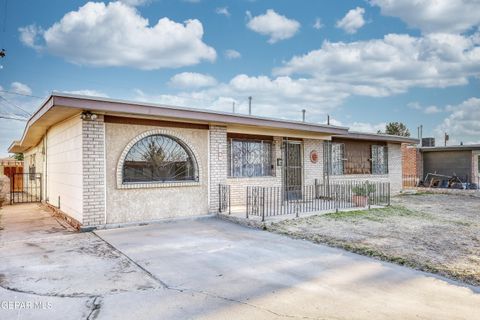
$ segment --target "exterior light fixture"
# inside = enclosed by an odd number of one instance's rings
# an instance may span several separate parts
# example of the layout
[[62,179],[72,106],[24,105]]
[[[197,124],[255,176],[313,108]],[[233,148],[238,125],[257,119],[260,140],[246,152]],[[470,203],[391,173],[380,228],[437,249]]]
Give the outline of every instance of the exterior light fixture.
[[89,111],[86,111],[82,113],[81,118],[81,119],[86,120],[95,120],[97,119],[97,115]]

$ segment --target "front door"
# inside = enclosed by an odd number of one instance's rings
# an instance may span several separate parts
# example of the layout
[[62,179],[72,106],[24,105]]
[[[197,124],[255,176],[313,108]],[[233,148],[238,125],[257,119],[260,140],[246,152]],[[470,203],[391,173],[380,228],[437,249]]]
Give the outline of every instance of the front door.
[[302,198],[302,177],[303,171],[302,146],[302,142],[293,140],[283,140],[283,157],[284,161],[283,165],[284,169],[283,178],[283,183],[285,194],[286,200],[294,200]]

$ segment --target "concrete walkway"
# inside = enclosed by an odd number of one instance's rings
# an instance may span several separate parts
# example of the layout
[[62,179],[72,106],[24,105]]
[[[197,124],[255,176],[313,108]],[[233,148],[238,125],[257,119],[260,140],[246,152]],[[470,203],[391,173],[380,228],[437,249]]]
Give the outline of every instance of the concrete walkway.
[[[438,277],[332,248],[240,226],[213,218],[174,222],[146,226],[98,231],[94,233],[33,233],[31,238],[19,239],[12,236],[6,239],[3,232],[9,228],[8,223],[0,234],[5,239],[0,245],[0,319],[247,319],[305,318],[310,319],[477,319],[480,308],[480,288],[469,287]],[[38,308],[9,305],[29,302],[37,304]]]

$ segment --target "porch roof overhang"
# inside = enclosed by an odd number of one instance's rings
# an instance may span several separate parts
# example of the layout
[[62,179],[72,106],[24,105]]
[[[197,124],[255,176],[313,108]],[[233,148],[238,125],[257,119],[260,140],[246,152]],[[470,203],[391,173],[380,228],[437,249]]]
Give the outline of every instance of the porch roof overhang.
[[382,134],[366,133],[350,131],[346,134],[338,135],[334,135],[333,138],[337,138],[357,140],[381,141],[384,142],[397,143],[418,144],[420,139],[418,139],[407,137],[392,135]]
[[213,125],[224,125],[236,128],[240,131],[249,128],[253,131],[264,131],[277,132],[281,130],[299,136],[303,134],[307,137],[317,136],[326,138],[335,135],[347,134],[349,128],[345,127],[263,117],[214,111],[157,104],[86,96],[61,93],[53,93],[44,101],[40,107],[30,118],[27,122],[22,136],[20,140],[12,142],[8,150],[10,153],[24,152],[38,144],[48,129],[55,124],[82,112],[87,111],[100,114],[107,114],[130,117],[157,119],[166,119],[172,121],[198,123]]

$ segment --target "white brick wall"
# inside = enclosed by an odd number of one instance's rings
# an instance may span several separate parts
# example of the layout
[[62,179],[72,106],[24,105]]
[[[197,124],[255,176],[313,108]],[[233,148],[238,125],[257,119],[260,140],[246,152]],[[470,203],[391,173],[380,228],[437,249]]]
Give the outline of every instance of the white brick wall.
[[209,190],[209,210],[212,214],[218,212],[219,204],[219,184],[225,184],[227,179],[227,134],[226,127],[222,126],[210,126],[209,133],[209,183],[210,181]]
[[102,115],[99,115],[96,120],[82,120],[82,126],[83,148],[83,221],[81,221],[84,227],[100,225],[105,223],[105,142],[105,128]]
[[480,183],[480,179],[479,164],[480,151],[472,151],[472,183],[476,183],[478,184]]
[[[317,179],[318,183],[322,183],[323,179],[323,140],[309,139],[304,139],[304,183],[306,186],[315,184],[315,180]],[[312,163],[310,159],[310,153],[315,150],[318,155],[318,160],[316,163]]]
[[368,181],[390,182],[390,189],[392,195],[399,194],[402,188],[402,161],[401,144],[388,144],[388,174],[384,175],[373,175],[369,174],[357,175],[337,175],[339,176],[331,175],[330,177],[330,181],[350,180],[363,181],[370,180]]

